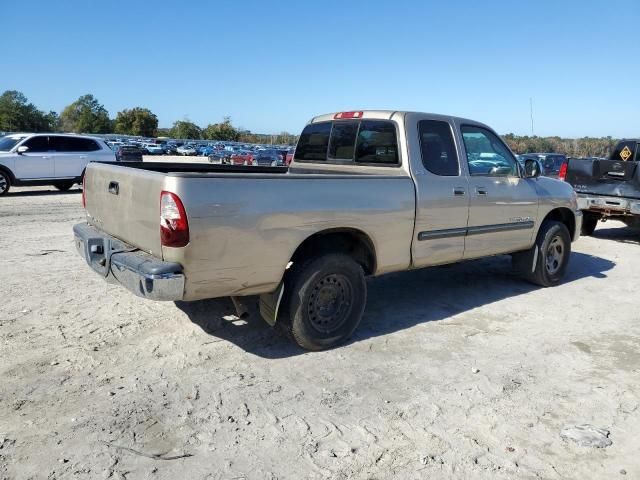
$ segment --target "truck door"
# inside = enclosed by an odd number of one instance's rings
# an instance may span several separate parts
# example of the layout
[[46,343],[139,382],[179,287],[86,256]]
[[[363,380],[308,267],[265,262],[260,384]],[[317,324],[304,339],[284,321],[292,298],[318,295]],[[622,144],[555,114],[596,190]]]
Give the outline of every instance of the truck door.
[[48,136],[44,135],[38,135],[28,139],[19,146],[22,147],[28,147],[28,151],[17,156],[15,160],[15,177],[22,180],[45,179],[54,177],[54,163],[49,151]]
[[454,139],[452,125],[446,121],[438,120],[418,120],[418,144],[410,146],[410,152],[420,151],[421,160],[412,165],[417,194],[415,231],[412,246],[413,265],[417,267],[455,262],[463,258],[469,209],[468,178],[460,167],[458,151]]
[[533,230],[538,212],[538,196],[535,186],[535,180],[522,178],[516,160],[511,152],[496,134],[485,128],[473,125],[461,125],[460,129],[464,145],[469,172],[469,184],[470,196],[469,217],[464,255],[465,259],[512,252],[528,248],[532,244]]

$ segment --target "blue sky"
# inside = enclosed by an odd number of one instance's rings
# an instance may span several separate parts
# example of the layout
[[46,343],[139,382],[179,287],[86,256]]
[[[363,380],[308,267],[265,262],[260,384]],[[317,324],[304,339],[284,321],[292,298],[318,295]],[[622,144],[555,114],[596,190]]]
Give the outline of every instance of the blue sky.
[[500,133],[530,134],[529,97],[533,98],[534,131],[537,135],[586,136],[640,136],[640,33],[640,0],[580,1],[568,0],[468,1],[337,0],[309,1],[154,1],[24,0],[2,4],[0,90],[18,89],[41,109],[59,111],[83,94],[92,92],[113,116],[121,109],[137,106],[147,107],[159,116],[160,126],[170,126],[174,120],[188,119],[203,126],[231,115],[233,123],[259,133],[296,132],[315,114],[344,110],[374,108],[424,111],[462,116],[488,123]]

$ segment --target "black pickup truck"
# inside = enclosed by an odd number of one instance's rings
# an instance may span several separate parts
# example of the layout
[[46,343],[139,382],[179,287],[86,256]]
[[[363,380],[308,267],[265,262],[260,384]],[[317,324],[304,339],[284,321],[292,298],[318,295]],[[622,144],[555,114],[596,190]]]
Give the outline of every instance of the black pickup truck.
[[570,159],[568,163],[565,180],[572,185],[578,196],[578,206],[583,212],[582,235],[592,235],[599,220],[605,221],[609,218],[614,218],[634,227],[640,227],[640,139],[627,139],[619,142],[613,151],[609,159]]

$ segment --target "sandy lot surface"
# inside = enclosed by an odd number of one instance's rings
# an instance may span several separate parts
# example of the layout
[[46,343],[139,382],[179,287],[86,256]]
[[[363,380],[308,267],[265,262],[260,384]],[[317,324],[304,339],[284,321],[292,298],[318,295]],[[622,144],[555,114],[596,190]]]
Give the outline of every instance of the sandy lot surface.
[[[216,300],[185,304],[147,302],[105,282],[90,270],[74,252],[71,226],[83,219],[79,190],[60,194],[44,189],[15,189],[0,201],[0,478],[229,479],[389,479],[640,478],[640,300],[640,236],[612,222],[599,226],[595,236],[577,242],[565,284],[553,289],[539,289],[512,275],[508,258],[502,257],[371,279],[365,319],[350,344],[322,353],[304,353],[280,337],[255,314],[248,321],[234,320],[231,301]],[[608,430],[611,444],[605,448],[582,446],[559,436],[563,428],[585,424]]]

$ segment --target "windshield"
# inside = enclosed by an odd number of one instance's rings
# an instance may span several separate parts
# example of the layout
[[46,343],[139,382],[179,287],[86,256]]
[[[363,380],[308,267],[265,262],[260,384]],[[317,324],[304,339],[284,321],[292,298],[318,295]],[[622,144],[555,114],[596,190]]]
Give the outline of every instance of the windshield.
[[8,152],[18,143],[27,136],[6,136],[1,138],[0,139],[0,152]]

